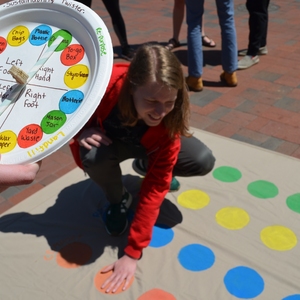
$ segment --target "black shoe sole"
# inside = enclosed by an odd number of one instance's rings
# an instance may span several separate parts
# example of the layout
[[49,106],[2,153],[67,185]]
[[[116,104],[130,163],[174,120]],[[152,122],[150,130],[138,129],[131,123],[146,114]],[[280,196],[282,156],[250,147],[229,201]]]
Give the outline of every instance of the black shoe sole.
[[119,236],[123,234],[126,230],[128,227],[128,221],[126,218],[126,223],[123,230],[120,232],[110,232],[105,223],[105,229],[107,233],[111,236]]
[[142,171],[141,169],[136,166],[135,159],[132,163],[132,167],[135,172],[143,176],[146,176],[146,172]]

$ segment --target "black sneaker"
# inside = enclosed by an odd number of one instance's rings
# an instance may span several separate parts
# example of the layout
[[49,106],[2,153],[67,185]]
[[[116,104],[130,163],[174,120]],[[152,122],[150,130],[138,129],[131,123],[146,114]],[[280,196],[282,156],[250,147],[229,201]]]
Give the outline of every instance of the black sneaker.
[[128,47],[122,49],[121,57],[129,61],[131,61],[133,58],[135,54],[135,52],[132,48],[128,46]]
[[144,166],[144,161],[141,159],[134,159],[133,164],[132,162],[132,167],[135,172],[143,176],[145,176],[147,172],[147,169],[145,165]]
[[[147,171],[147,169],[145,165],[143,160],[141,159],[134,159],[133,164],[132,162],[132,167],[135,172],[143,176],[145,176]],[[175,192],[179,190],[180,188],[180,184],[178,180],[174,177],[172,177],[172,180],[170,186],[169,192]]]
[[113,236],[118,236],[124,233],[128,226],[128,220],[127,216],[128,214],[128,210],[132,202],[132,197],[130,193],[128,193],[125,189],[125,191],[122,197],[122,201],[120,203],[116,204],[111,204],[108,208],[106,212],[105,219],[105,228],[108,234],[112,235]]

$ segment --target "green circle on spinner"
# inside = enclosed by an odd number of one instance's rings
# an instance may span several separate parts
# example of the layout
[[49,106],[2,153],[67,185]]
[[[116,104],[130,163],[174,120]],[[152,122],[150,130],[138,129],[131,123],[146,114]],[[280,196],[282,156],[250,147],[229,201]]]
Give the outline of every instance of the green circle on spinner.
[[67,48],[70,44],[72,40],[72,35],[69,31],[62,29],[57,31],[51,36],[51,37],[48,42],[48,47],[50,47],[53,42],[54,42],[56,38],[60,36],[63,37],[63,41],[60,44],[55,50],[55,52],[59,52]]
[[286,203],[288,207],[288,208],[297,213],[300,213],[300,193],[296,193],[296,194],[291,195],[286,199]]
[[268,181],[262,180],[258,180],[249,184],[247,188],[248,192],[255,197],[262,199],[267,199],[276,197],[278,195],[279,191],[276,185]]
[[215,169],[212,174],[214,178],[220,181],[229,183],[234,182],[235,182],[241,179],[242,175],[242,173],[237,169],[233,167],[227,166],[222,166]]
[[43,132],[47,134],[51,134],[59,130],[65,123],[67,119],[66,114],[59,110],[53,110],[46,114],[42,120],[40,125],[42,129]]

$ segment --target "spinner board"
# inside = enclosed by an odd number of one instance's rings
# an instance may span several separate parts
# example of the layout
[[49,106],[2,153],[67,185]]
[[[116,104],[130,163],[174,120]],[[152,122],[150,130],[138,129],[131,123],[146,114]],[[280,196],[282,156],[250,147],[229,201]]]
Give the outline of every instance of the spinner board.
[[[82,127],[88,120],[99,104],[108,84],[112,69],[113,57],[111,38],[103,21],[96,13],[86,6],[78,2],[61,0],[45,0],[41,1],[27,0],[7,2],[0,6],[0,130],[0,144],[1,164],[19,164],[35,162],[42,159],[57,150],[71,139]],[[25,82],[16,81],[16,77],[12,75],[12,68],[27,76]]]

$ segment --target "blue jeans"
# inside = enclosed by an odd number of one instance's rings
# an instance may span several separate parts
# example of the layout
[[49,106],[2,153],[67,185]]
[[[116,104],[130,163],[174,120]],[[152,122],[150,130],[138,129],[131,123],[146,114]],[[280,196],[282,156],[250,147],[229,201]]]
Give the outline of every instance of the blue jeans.
[[[201,31],[202,18],[204,10],[204,0],[186,0],[186,19],[188,30],[187,41],[188,39],[188,72],[190,76],[199,77],[203,74],[203,57],[202,46]],[[216,0],[216,4],[220,27],[221,27],[222,53],[222,64],[223,70],[229,73],[233,73],[237,68],[238,59],[237,52],[237,42],[234,18],[234,5],[233,0]]]

